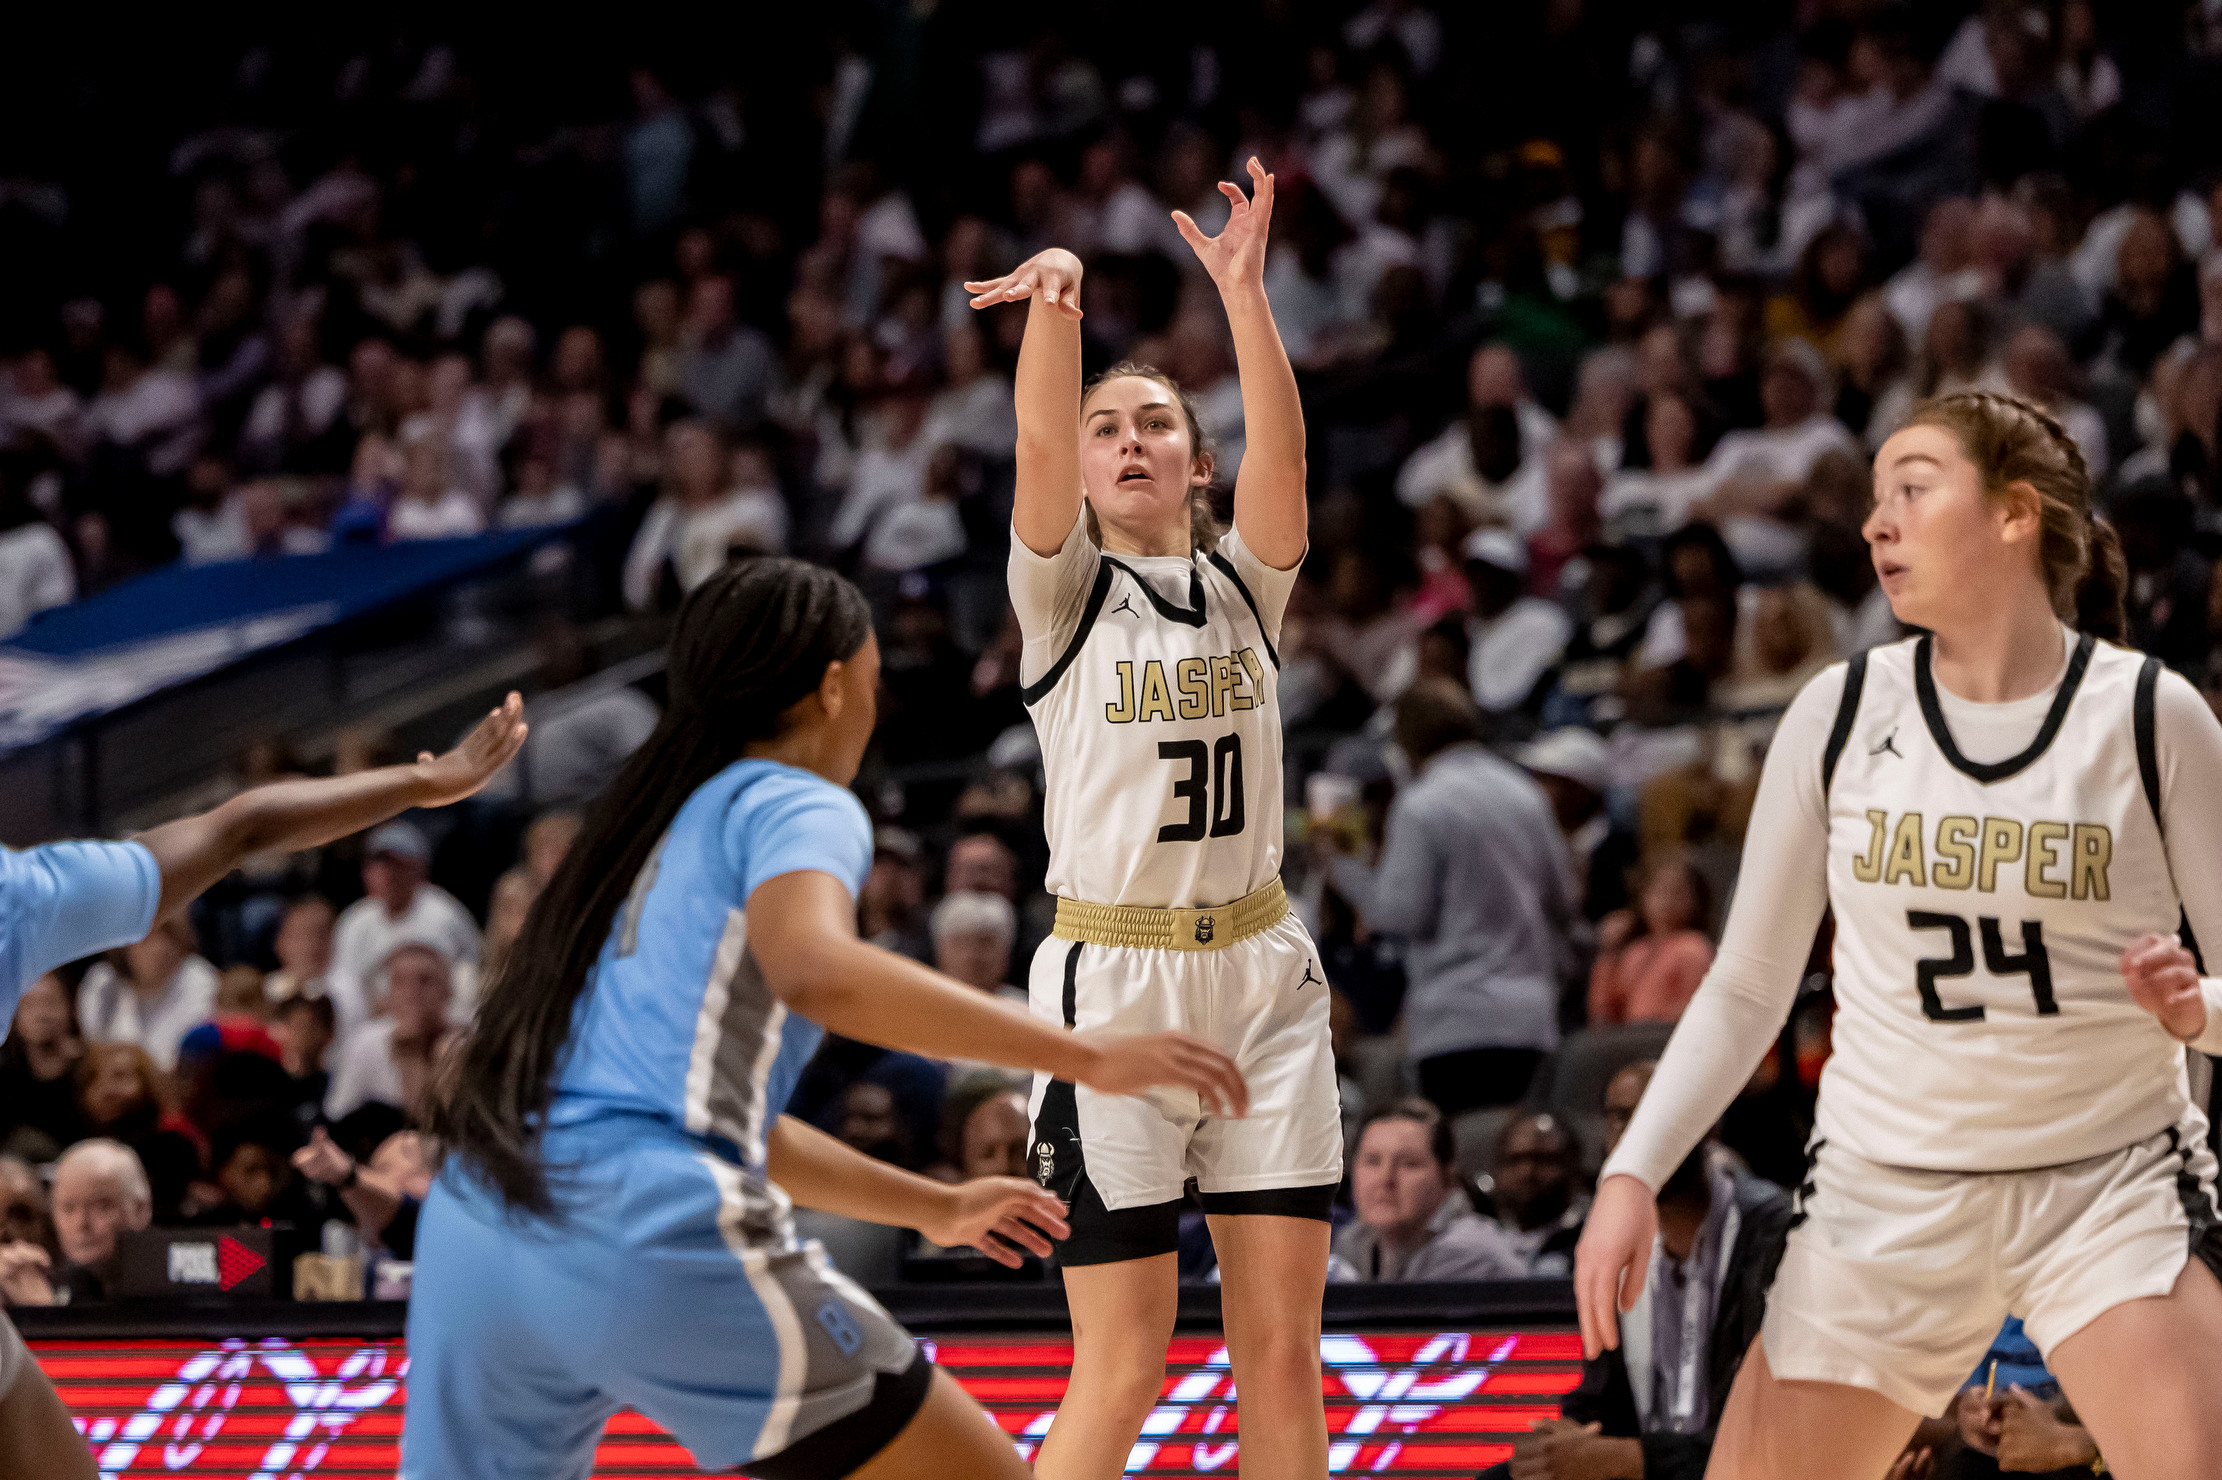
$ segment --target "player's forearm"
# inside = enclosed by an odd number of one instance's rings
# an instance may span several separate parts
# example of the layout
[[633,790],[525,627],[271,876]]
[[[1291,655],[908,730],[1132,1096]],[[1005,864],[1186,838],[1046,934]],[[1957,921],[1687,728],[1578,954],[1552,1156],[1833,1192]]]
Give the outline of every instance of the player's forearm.
[[1296,381],[1262,285],[1247,285],[1222,294],[1234,343],[1243,401],[1245,442],[1243,464],[1236,478],[1235,513],[1245,541],[1257,557],[1278,569],[1291,569],[1304,555],[1307,537],[1306,482],[1307,476],[1306,433]]
[[798,1205],[858,1220],[914,1229],[925,1226],[949,1195],[948,1186],[864,1155],[832,1136],[790,1116],[779,1116],[766,1138],[767,1173]]
[[1044,1072],[1066,1079],[1083,1078],[1094,1057],[1085,1040],[909,959],[852,938],[825,939],[778,990],[786,1005],[829,1030],[871,1044],[941,1059],[960,1058]]
[[1027,304],[1028,319],[1014,378],[1014,403],[1019,427],[1013,521],[1017,536],[1035,553],[1046,556],[1059,550],[1070,532],[1081,494],[1078,422],[1081,393],[1081,336],[1079,324],[1048,304],[1038,294]]
[[208,812],[156,827],[137,838],[154,856],[163,876],[159,912],[165,916],[222,878],[248,856],[265,851],[293,851],[319,845],[370,827],[414,806],[437,800],[437,791],[416,764],[380,768],[341,777],[282,781],[250,790]]

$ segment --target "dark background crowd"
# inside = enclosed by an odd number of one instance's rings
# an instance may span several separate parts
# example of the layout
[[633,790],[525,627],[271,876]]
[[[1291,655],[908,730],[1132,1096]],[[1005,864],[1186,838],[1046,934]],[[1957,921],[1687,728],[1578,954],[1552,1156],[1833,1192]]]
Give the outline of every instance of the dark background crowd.
[[[2079,443],[2130,561],[2130,639],[2217,694],[2222,626],[2222,14],[2180,0],[1429,5],[1413,0],[1257,0],[1171,12],[856,1],[802,15],[741,12],[630,31],[505,21],[261,30],[173,15],[83,49],[69,26],[0,60],[0,635],[150,570],[546,527],[575,593],[543,629],[529,783],[233,877],[182,927],[40,983],[0,1055],[0,1294],[17,1303],[100,1298],[117,1228],[179,1222],[341,1224],[325,1247],[403,1266],[430,1163],[413,1108],[598,786],[656,722],[658,679],[595,683],[603,655],[570,618],[652,636],[682,594],[731,557],[789,551],[850,572],[872,597],[886,661],[880,734],[858,787],[880,823],[860,928],[985,990],[1014,995],[1047,925],[1038,746],[1017,697],[1019,639],[1004,596],[1020,310],[973,313],[961,288],[1054,243],[1087,261],[1085,358],[1159,365],[1194,394],[1230,487],[1244,428],[1224,316],[1167,213],[1224,219],[1215,184],[1255,153],[1280,179],[1267,286],[1307,409],[1314,538],[1282,635],[1289,880],[1333,984],[1352,1169],[1335,1277],[1376,1281],[1564,1274],[1596,1165],[1710,956],[1775,715],[1822,665],[1899,635],[1860,541],[1871,452],[1921,396],[1977,386],[2047,406]],[[1025,1171],[1023,1084],[833,1039],[792,1107],[870,1154],[948,1178]],[[1692,1175],[1697,1207],[1797,1183],[1831,1016],[1825,931],[1791,1021]],[[992,1265],[884,1231],[818,1219],[810,1229],[867,1280],[987,1277]],[[399,736],[275,736],[212,786],[376,763]],[[1212,1276],[1199,1232],[1183,1273]]]

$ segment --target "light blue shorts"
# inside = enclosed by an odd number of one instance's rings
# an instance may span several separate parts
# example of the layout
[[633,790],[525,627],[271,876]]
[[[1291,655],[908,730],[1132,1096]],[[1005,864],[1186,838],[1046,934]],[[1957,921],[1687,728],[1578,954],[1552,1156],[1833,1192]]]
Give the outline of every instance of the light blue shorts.
[[761,1467],[771,1473],[847,1474],[875,1452],[914,1414],[930,1375],[916,1344],[871,1296],[830,1266],[818,1244],[794,1240],[784,1194],[661,1121],[628,1117],[549,1133],[548,1159],[577,1168],[555,1183],[560,1220],[514,1216],[493,1193],[451,1161],[421,1212],[407,1333],[411,1361],[400,1480],[572,1480],[589,1475],[602,1424],[619,1406],[634,1408],[670,1432],[706,1470]]

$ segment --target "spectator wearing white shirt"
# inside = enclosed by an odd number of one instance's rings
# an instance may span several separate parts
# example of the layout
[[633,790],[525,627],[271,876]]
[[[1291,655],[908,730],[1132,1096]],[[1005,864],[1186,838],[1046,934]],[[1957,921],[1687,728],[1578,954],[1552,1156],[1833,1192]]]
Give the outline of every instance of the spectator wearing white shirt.
[[585,495],[577,486],[559,481],[556,461],[543,446],[529,445],[519,452],[514,461],[514,487],[496,508],[494,523],[500,529],[551,527],[566,524],[582,516],[588,507]]
[[190,375],[180,371],[152,368],[144,351],[136,345],[116,343],[106,350],[102,391],[86,409],[86,424],[94,440],[135,456],[156,478],[182,474],[201,445],[200,398]]
[[414,1117],[442,1054],[460,1037],[461,1030],[451,1021],[453,961],[438,944],[405,938],[396,943],[381,963],[388,982],[386,1013],[350,1034],[339,1054],[324,1101],[325,1117],[336,1122],[367,1103],[383,1103]]
[[1925,341],[1929,318],[1939,303],[1975,298],[1985,290],[1985,275],[1974,257],[1976,205],[1964,197],[1947,197],[1932,206],[1922,226],[1919,257],[1892,277],[1883,289],[1884,301],[1912,343]]
[[484,519],[476,500],[450,478],[450,455],[443,437],[430,432],[408,443],[403,450],[401,483],[387,519],[388,538],[396,542],[466,537],[484,531]]
[[763,420],[777,376],[774,348],[764,334],[736,318],[732,281],[722,277],[705,277],[695,284],[690,296],[687,325],[678,359],[679,392],[695,411],[732,431],[747,431]]
[[[637,533],[626,560],[622,585],[627,604],[638,612],[670,605],[721,569],[737,546],[770,554],[785,549],[786,511],[767,456],[754,447],[730,457],[718,428],[706,419],[688,419],[673,424],[665,433],[665,488]],[[741,483],[728,481],[737,473]]]
[[1686,398],[1676,393],[1656,393],[1647,398],[1643,414],[1644,436],[1650,466],[1639,468],[1621,467],[1606,480],[1600,499],[1600,513],[1611,535],[1618,540],[1658,538],[1686,523],[1691,505],[1708,490],[1703,467],[1697,457],[1700,429],[1695,410]]
[[1468,409],[1466,414],[1412,454],[1398,473],[1397,488],[1401,502],[1416,508],[1448,495],[1471,520],[1508,522],[1522,536],[1541,526],[1548,515],[1544,455],[1559,433],[1557,421],[1528,395],[1519,359],[1510,346],[1489,343],[1475,353],[1468,369]]
[[1529,572],[1528,552],[1522,542],[1502,529],[1482,529],[1470,534],[1464,546],[1467,582],[1473,594],[1468,681],[1476,702],[1485,713],[1497,716],[1518,710],[1530,700],[1545,675],[1558,663],[1572,635],[1572,624],[1565,611],[1553,602],[1524,594]]
[[[363,880],[367,895],[342,911],[335,927],[331,965],[327,978],[344,1042],[380,1008],[384,991],[383,964],[398,943],[409,941],[434,944],[453,964],[474,966],[479,957],[480,931],[470,914],[452,895],[425,880],[432,849],[421,831],[407,822],[390,822],[372,831],[366,843]],[[466,1017],[476,1001],[474,973],[459,973],[466,978],[455,983],[459,1012]]]
[[76,575],[69,548],[58,533],[42,519],[12,472],[0,472],[0,642],[18,633],[37,613],[70,603],[76,596]]
[[74,462],[84,454],[87,436],[83,403],[77,392],[60,380],[52,354],[42,347],[33,347],[17,361],[10,376],[0,384],[0,444],[18,450],[35,450],[40,442],[65,461]]
[[923,434],[926,409],[924,398],[910,391],[897,391],[885,397],[878,420],[882,434],[876,443],[867,442],[856,455],[849,469],[847,488],[834,517],[829,536],[830,544],[842,550],[864,541],[884,516],[901,506],[917,502],[925,493],[929,455],[932,449]]
[[216,1002],[218,975],[212,965],[197,955],[190,926],[179,918],[158,923],[146,938],[91,966],[77,993],[80,1026],[88,1042],[138,1045],[164,1072],[174,1070],[184,1036],[209,1018]]
[[633,686],[594,678],[588,648],[575,626],[556,621],[543,629],[540,641],[543,679],[550,691],[537,696],[528,707],[529,732],[517,758],[492,777],[481,795],[548,806],[580,801],[599,791],[656,728],[662,714],[656,704]]
[[963,492],[961,452],[953,445],[940,445],[930,451],[923,490],[917,498],[896,502],[883,511],[866,536],[862,551],[863,563],[872,569],[896,572],[919,570],[962,556],[967,544],[959,503]]
[[1776,517],[1800,492],[1817,462],[1832,453],[1864,462],[1863,448],[1842,423],[1826,410],[1828,375],[1819,353],[1808,341],[1792,338],[1778,342],[1769,352],[1759,386],[1764,422],[1762,428],[1725,433],[1704,466],[1709,504],[1694,511],[1700,517],[1710,514],[1747,570],[1788,569],[1803,556],[1803,536]]

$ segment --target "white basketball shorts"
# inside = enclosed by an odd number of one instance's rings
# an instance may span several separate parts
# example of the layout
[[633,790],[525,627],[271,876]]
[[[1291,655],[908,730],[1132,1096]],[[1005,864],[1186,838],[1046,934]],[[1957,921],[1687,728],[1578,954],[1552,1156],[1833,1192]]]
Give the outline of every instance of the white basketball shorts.
[[1949,1173],[1898,1168],[1870,1162],[1823,1141],[1815,1144],[1792,1232],[1769,1299],[1762,1335],[1770,1371],[1779,1379],[1835,1382],[1872,1389],[1915,1413],[1941,1417],[2010,1314],[2021,1316],[2030,1339],[2047,1355],[2114,1305],[2170,1292],[2189,1258],[2198,1257],[2222,1276],[2222,1218],[2216,1211],[2216,1161],[2206,1144],[2204,1119],[2194,1114],[2177,1126],[2114,1152],[2054,1167],[2003,1173]]
[[1292,913],[1259,934],[1214,951],[1180,951],[1106,946],[1050,937],[1037,950],[1030,973],[1030,1007],[1037,1016],[1074,1028],[1131,1033],[1179,1031],[1204,1039],[1232,1055],[1249,1085],[1249,1113],[1240,1120],[1206,1116],[1194,1092],[1159,1089],[1134,1097],[1109,1095],[1037,1074],[1031,1097],[1035,1131],[1031,1162],[1036,1179],[1068,1201],[1073,1234],[1058,1251],[1066,1266],[1144,1257],[1174,1251],[1185,1184],[1193,1177],[1209,1213],[1252,1213],[1325,1219],[1343,1171],[1340,1107],[1329,1032],[1329,993],[1315,945]]

